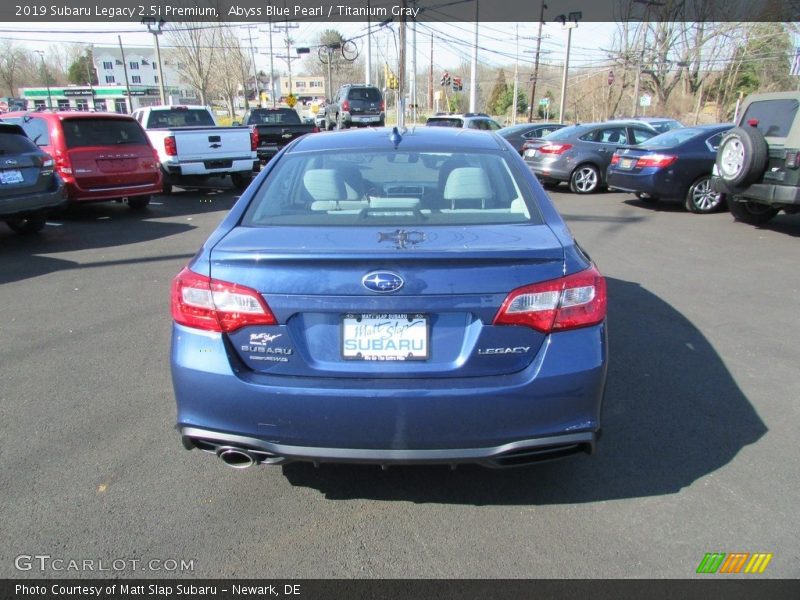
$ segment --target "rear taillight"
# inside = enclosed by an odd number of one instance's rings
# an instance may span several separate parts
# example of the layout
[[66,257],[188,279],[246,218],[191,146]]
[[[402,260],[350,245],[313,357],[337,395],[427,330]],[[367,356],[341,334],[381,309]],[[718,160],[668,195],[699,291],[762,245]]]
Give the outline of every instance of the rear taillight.
[[312,130],[312,133],[318,133],[320,132],[320,128],[316,126],[314,126]]
[[637,168],[650,167],[663,168],[669,166],[677,160],[677,156],[673,155],[655,154],[647,154],[638,158],[636,165]]
[[379,109],[380,111],[384,111],[385,109],[385,105],[384,100],[381,100],[379,103]]
[[56,171],[65,179],[68,179],[72,177],[73,172],[71,162],[67,153],[61,150],[56,150],[54,158]]
[[251,151],[256,151],[258,147],[259,143],[259,137],[257,128],[255,126],[251,128],[250,135]]
[[176,323],[189,327],[216,332],[232,332],[248,325],[277,325],[277,320],[257,291],[240,285],[212,279],[184,268],[172,281],[171,308],[172,316]]
[[615,153],[612,157],[610,163],[611,165],[615,165],[619,163],[620,157],[621,156]]
[[797,169],[800,165],[800,152],[794,150],[790,151],[787,151],[785,155],[785,164],[786,168]]
[[572,144],[554,144],[546,144],[540,147],[538,150],[540,153],[549,154],[555,154],[559,155],[563,153],[572,148]]
[[494,325],[514,325],[527,326],[545,333],[579,328],[599,324],[606,318],[607,302],[606,282],[604,278],[594,266],[588,269],[562,278],[525,286],[512,291],[503,303],[493,322]]
[[349,111],[350,109],[350,105],[348,100],[344,100],[342,103],[341,108],[341,110],[345,111]]
[[168,156],[177,156],[177,150],[176,141],[174,136],[168,136],[164,138],[164,144],[165,154]]

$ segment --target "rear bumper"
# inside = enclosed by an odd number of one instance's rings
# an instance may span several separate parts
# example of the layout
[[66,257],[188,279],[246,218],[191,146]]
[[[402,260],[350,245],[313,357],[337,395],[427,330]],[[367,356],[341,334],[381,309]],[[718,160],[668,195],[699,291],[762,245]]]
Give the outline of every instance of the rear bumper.
[[66,186],[70,202],[89,202],[109,200],[149,195],[161,193],[162,188],[161,177],[157,177],[157,181],[132,185],[115,186],[111,184],[107,185],[99,185],[93,188],[84,188],[79,186],[74,182],[67,183]]
[[58,187],[54,190],[40,193],[29,194],[6,198],[0,198],[0,218],[15,217],[43,210],[54,210],[63,207],[67,202],[66,192],[63,183],[59,183]]
[[526,163],[532,171],[540,180],[547,181],[569,181],[574,165],[569,161],[560,157],[554,159],[538,160],[526,160]]
[[756,183],[749,185],[745,190],[730,189],[720,177],[713,176],[712,181],[712,185],[715,191],[725,193],[735,198],[732,199],[740,198],[768,205],[800,205],[800,187],[796,186]]
[[686,194],[684,189],[683,191],[677,188],[674,181],[670,181],[662,172],[634,174],[608,170],[607,175],[607,186],[616,190],[634,193],[642,193],[654,197],[681,197]]
[[593,450],[600,422],[607,367],[606,326],[600,325],[551,335],[527,368],[505,376],[463,377],[448,379],[359,379],[277,376],[231,368],[231,357],[222,336],[173,325],[172,374],[178,412],[178,427],[184,438],[200,440],[200,445],[241,445],[286,459],[322,462],[421,463],[513,463],[515,455],[551,455]]
[[341,112],[343,122],[352,125],[374,126],[383,121],[385,121],[385,113],[375,114],[352,114],[348,112]]
[[257,154],[254,151],[252,155],[229,158],[223,158],[206,161],[201,160],[195,161],[179,161],[162,163],[162,166],[167,176],[175,178],[184,176],[223,175],[232,173],[245,172],[254,170],[254,163],[258,163],[259,159]]

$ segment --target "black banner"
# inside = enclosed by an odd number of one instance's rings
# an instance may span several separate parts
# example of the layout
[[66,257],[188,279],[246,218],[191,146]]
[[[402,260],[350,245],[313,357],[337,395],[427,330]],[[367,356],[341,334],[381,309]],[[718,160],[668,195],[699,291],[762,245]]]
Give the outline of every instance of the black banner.
[[58,580],[0,580],[0,596],[4,600],[36,599],[41,600],[121,600],[152,599],[231,600],[245,598],[296,600],[362,599],[399,600],[506,600],[579,598],[619,600],[629,598],[655,600],[664,599],[741,600],[759,598],[774,600],[797,600],[800,596],[800,580],[774,580],[721,578],[712,574],[708,579],[698,580],[372,580],[141,580],[134,579]]
[[[201,0],[107,0],[101,3],[94,0],[13,0],[0,6],[0,20],[8,22],[190,22],[264,22],[285,20],[299,22],[387,22],[404,19],[425,22],[538,22],[542,0],[378,0]],[[797,21],[800,13],[800,0],[692,0],[670,1],[618,0],[551,0],[548,6],[548,15],[563,16],[565,20],[592,22],[646,21],[727,22],[764,21],[783,22]]]

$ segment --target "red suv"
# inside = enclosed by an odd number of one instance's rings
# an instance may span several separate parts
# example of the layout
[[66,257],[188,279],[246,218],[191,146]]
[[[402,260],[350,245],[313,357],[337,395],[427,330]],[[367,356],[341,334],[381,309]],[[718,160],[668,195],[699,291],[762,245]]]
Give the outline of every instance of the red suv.
[[36,112],[14,112],[3,115],[3,121],[20,124],[31,140],[53,157],[57,171],[66,184],[68,198],[71,203],[113,200],[125,200],[131,208],[142,209],[149,203],[151,195],[161,192],[162,180],[158,157],[139,123],[130,116],[112,113],[57,111],[40,111]]

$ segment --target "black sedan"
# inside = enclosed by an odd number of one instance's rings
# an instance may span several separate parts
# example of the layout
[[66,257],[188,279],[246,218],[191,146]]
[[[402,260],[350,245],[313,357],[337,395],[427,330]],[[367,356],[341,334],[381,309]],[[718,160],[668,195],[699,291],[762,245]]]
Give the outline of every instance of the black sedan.
[[523,124],[511,125],[501,129],[496,133],[505,138],[522,156],[522,148],[524,143],[528,140],[541,138],[567,125],[559,123],[525,123]]
[[711,174],[720,140],[725,133],[734,126],[728,124],[714,124],[672,130],[654,137],[635,147],[619,148],[614,154],[607,172],[607,181],[609,188],[633,193],[642,200],[653,201],[668,199],[683,201],[685,208],[694,213],[709,213],[721,209],[725,203],[724,195],[714,191],[711,186]]
[[4,220],[13,231],[22,234],[36,233],[43,228],[49,211],[63,206],[67,202],[63,182],[54,169],[54,162],[50,155],[44,152],[29,139],[21,126],[14,124],[0,123],[0,220]]

